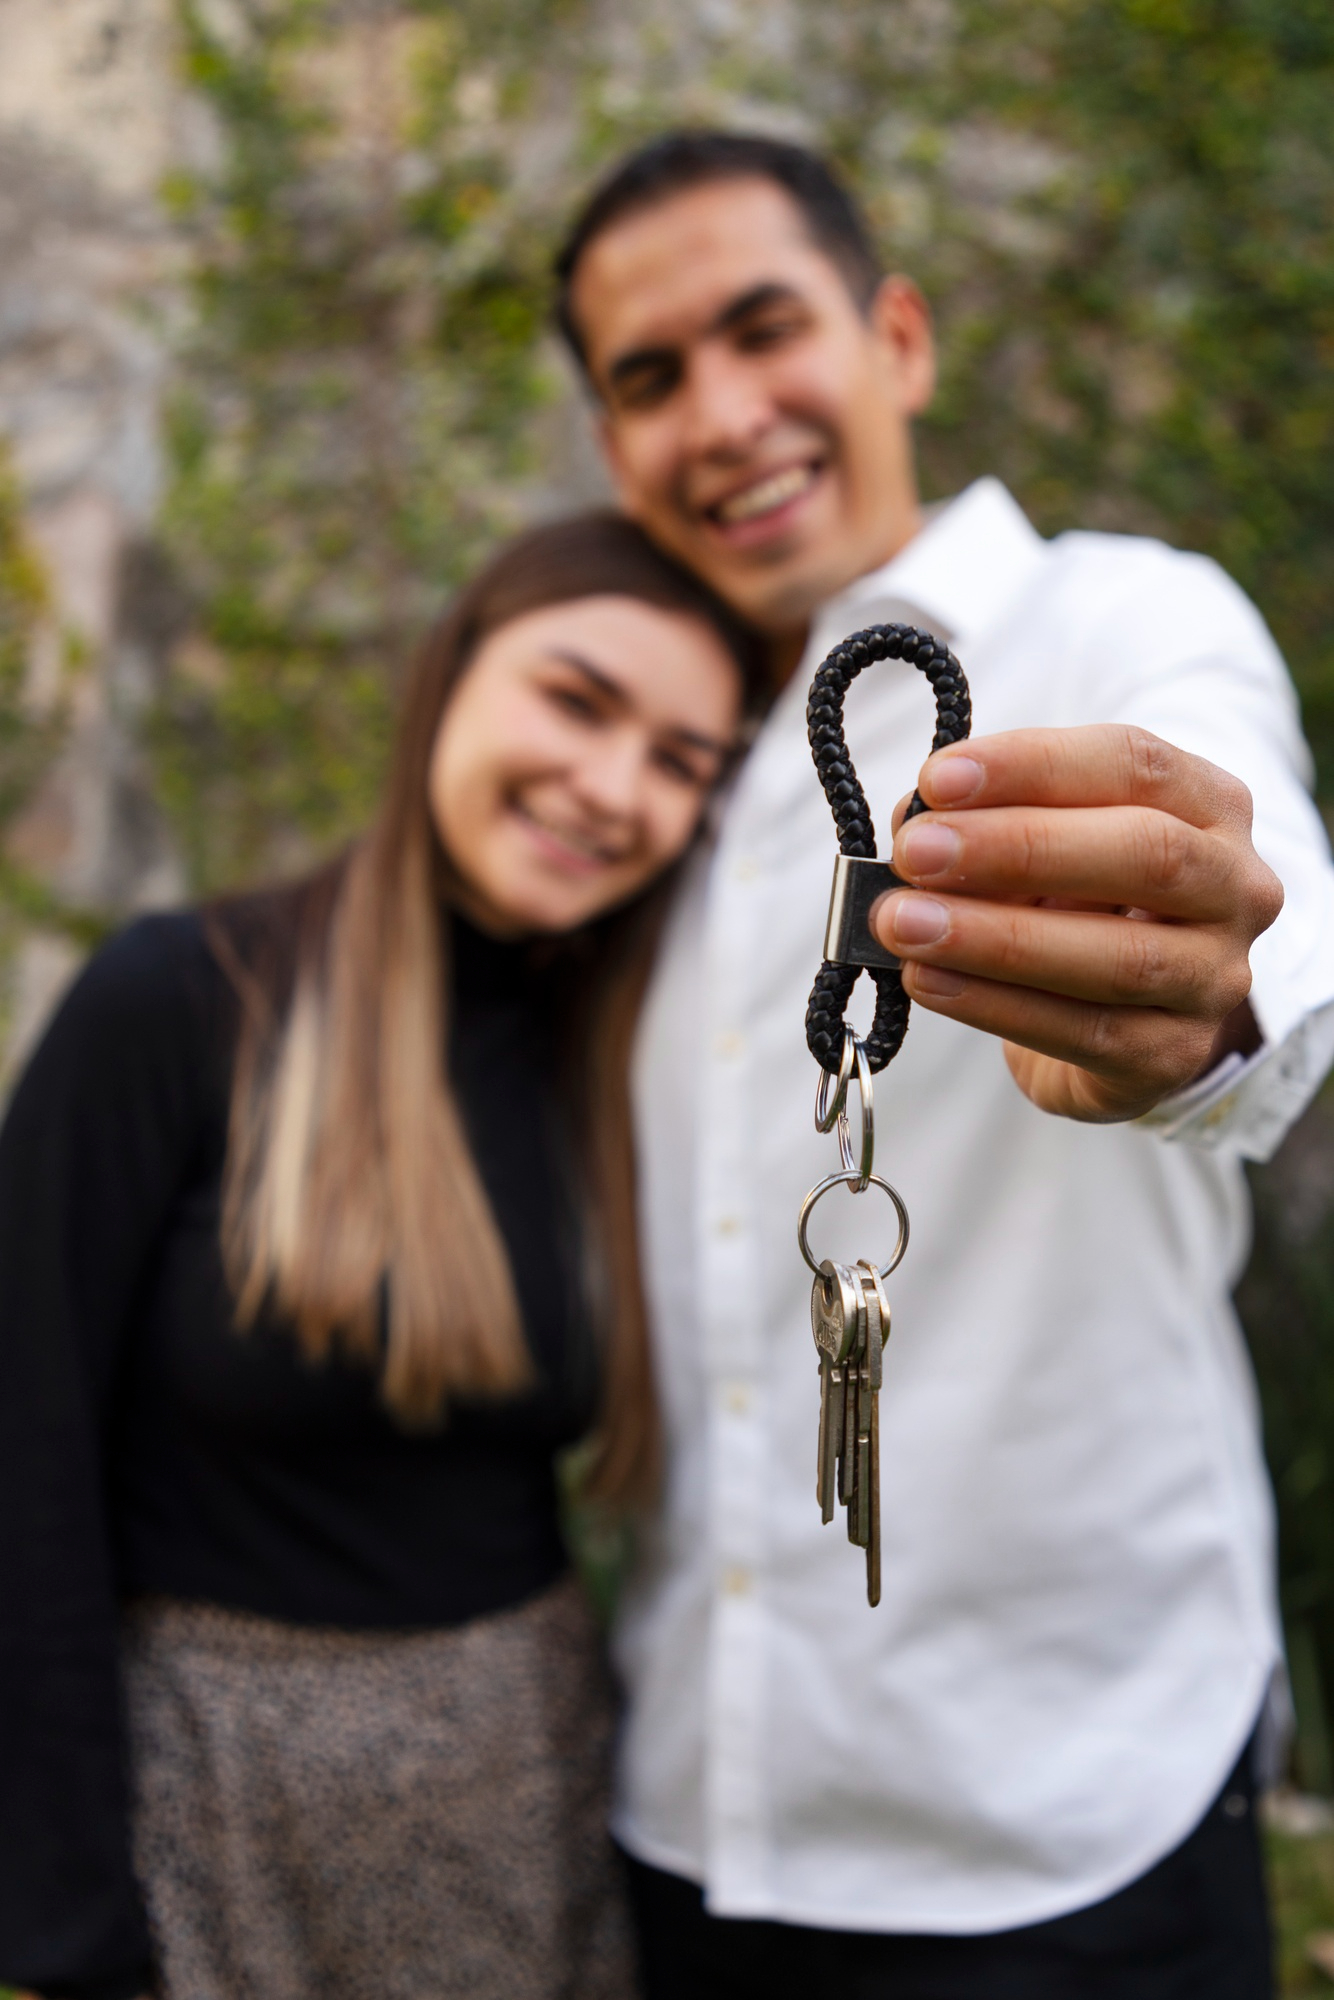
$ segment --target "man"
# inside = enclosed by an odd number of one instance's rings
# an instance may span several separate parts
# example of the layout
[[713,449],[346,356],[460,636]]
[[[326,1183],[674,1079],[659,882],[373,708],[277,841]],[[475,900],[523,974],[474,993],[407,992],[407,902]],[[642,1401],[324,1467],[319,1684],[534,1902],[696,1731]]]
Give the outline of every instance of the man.
[[[723,1994],[1260,1996],[1270,1990],[1249,1749],[1278,1658],[1269,1512],[1251,1386],[1228,1294],[1246,1247],[1241,1155],[1265,1155],[1317,1085],[1334,1047],[1334,874],[1313,808],[1291,686],[1257,613],[1212,565],[1147,542],[1083,534],[1043,543],[1001,486],[985,479],[927,519],[917,497],[909,429],[934,384],[929,317],[911,282],[879,276],[860,217],[818,160],[796,148],[728,134],[678,134],[642,150],[595,193],[562,252],[560,319],[591,385],[608,462],[626,508],[772,637],[777,699],[675,913],[642,1026],[637,1080],[646,1281],[669,1450],[662,1519],[623,1613],[617,1644],[630,1698],[616,1830],[631,1859],[654,1996]],[[930,730],[930,700],[911,666],[873,666],[849,693],[848,742],[881,828],[899,799],[892,859],[910,888],[884,898],[872,916],[916,1006],[904,1051],[877,1082],[877,1168],[899,1184],[913,1213],[881,1403],[884,1598],[867,1608],[859,1551],[822,1527],[812,1493],[818,1384],[794,1220],[803,1192],[836,1163],[810,1121],[816,1074],[801,1029],[827,902],[834,834],[805,744],[803,707],[813,667],[847,631],[896,618],[947,638],[969,672],[979,735],[920,771],[930,814],[899,824]],[[816,1254],[884,1256],[892,1218],[870,1193],[818,1224]]]

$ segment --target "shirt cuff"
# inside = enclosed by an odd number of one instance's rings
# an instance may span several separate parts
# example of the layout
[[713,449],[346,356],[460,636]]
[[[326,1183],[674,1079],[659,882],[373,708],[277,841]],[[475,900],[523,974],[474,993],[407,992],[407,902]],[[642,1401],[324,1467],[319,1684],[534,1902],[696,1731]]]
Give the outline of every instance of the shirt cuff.
[[1142,1116],[1137,1123],[1157,1132],[1161,1138],[1256,1161],[1267,1161],[1316,1092],[1334,1062],[1334,1002],[1302,1018],[1279,1045],[1262,1047],[1246,1059],[1234,1052],[1204,1076]]

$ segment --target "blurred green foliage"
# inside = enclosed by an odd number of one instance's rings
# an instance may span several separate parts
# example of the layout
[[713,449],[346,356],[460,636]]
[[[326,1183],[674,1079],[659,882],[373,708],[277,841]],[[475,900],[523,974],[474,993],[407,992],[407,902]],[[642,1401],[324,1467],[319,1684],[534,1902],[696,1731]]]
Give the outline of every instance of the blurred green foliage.
[[1334,1793],[1334,1744],[1330,1740],[1334,1707],[1334,1383],[1334,1102],[1326,1101],[1303,1121],[1272,1168],[1254,1173],[1255,1249],[1238,1295],[1264,1397],[1267,1452],[1279,1509],[1282,1595],[1293,1693],[1298,1719],[1298,1777],[1306,1789]]
[[1334,9],[1319,0],[966,0],[937,16],[891,7],[811,8],[806,66],[839,72],[826,127],[832,146],[868,197],[892,252],[923,280],[939,314],[943,381],[921,439],[930,488],[947,493],[984,468],[999,470],[1046,533],[1077,524],[1148,532],[1216,556],[1259,603],[1295,669],[1327,794],[1334,793],[1334,151]]
[[28,794],[46,746],[41,732],[35,728],[31,702],[25,698],[34,636],[39,619],[49,606],[43,570],[23,530],[18,488],[6,456],[0,451],[0,824],[7,824]]
[[1320,0],[982,0],[847,0],[836,10],[802,0],[774,12],[741,5],[715,27],[645,17],[608,38],[588,8],[542,0],[497,9],[419,0],[244,0],[221,30],[197,0],[177,0],[186,75],[217,135],[212,164],[174,177],[166,192],[191,249],[191,320],[180,350],[169,431],[174,479],[163,530],[200,607],[195,640],[179,650],[157,726],[158,768],[197,882],[213,883],[339,835],[365,817],[383,757],[392,689],[406,650],[446,591],[513,516],[514,479],[533,467],[549,252],[559,219],[600,164],[641,134],[687,118],[792,120],[838,159],[864,195],[889,257],[920,277],[939,317],[942,386],[920,437],[926,490],[948,493],[984,469],[998,469],[1045,531],[1079,523],[1151,532],[1216,555],[1259,601],[1295,668],[1326,783],[1334,789],[1334,487],[1334,158],[1326,117],[1334,82],[1334,13]]
[[[23,525],[20,492],[7,455],[0,446],[0,832],[8,833],[63,740],[68,724],[69,671],[79,664],[78,649],[56,627],[47,576]],[[0,849],[0,970],[5,970],[25,927],[35,922],[62,929],[86,943],[93,923],[86,912],[66,909],[50,890],[9,854]],[[48,642],[43,671],[34,674],[39,634]],[[0,981],[0,1026],[8,1003],[8,992]]]
[[488,12],[435,4],[352,7],[312,0],[247,5],[220,30],[208,10],[184,0],[178,8],[187,81],[210,113],[217,157],[207,169],[175,174],[165,192],[191,251],[189,324],[180,346],[168,426],[173,479],[161,529],[198,609],[193,638],[177,650],[154,730],[160,782],[198,884],[217,884],[339,836],[365,820],[381,770],[396,676],[429,615],[511,517],[505,487],[529,457],[527,422],[542,392],[534,353],[544,305],[544,249],[510,198],[514,126],[523,114],[527,60],[557,11],[540,3]]

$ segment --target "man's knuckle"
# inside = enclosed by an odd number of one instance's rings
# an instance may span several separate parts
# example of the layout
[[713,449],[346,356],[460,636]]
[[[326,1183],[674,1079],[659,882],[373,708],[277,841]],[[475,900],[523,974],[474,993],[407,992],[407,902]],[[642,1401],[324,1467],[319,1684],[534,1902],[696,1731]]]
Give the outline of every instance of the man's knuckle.
[[1126,747],[1134,793],[1151,797],[1156,796],[1169,780],[1179,753],[1163,739],[1139,725],[1127,725]]
[[1013,827],[1014,849],[1012,862],[1015,878],[1021,882],[1039,883],[1047,881],[1052,855],[1052,843],[1048,823],[1039,816],[1021,816]]
[[1237,826],[1248,833],[1253,823],[1254,809],[1253,794],[1243,780],[1220,768],[1214,766],[1214,773],[1219,819]]
[[1147,922],[1123,921],[1118,928],[1112,975],[1113,991],[1122,999],[1156,997],[1179,977],[1179,965],[1160,926]]
[[1281,913],[1286,898],[1283,886],[1275,871],[1257,857],[1252,876],[1251,901],[1254,924],[1253,936],[1269,928]]
[[1193,828],[1168,814],[1150,812],[1139,821],[1137,836],[1137,864],[1148,891],[1156,897],[1173,897],[1192,887],[1198,872],[1198,836]]
[[1118,1058],[1123,1051],[1126,1029],[1124,1009],[1109,1005],[1091,1005],[1082,1013],[1080,1041],[1085,1060],[1094,1066],[1104,1066]]
[[1252,989],[1253,981],[1248,959],[1232,957],[1218,979],[1221,1016],[1230,1015],[1248,999]]

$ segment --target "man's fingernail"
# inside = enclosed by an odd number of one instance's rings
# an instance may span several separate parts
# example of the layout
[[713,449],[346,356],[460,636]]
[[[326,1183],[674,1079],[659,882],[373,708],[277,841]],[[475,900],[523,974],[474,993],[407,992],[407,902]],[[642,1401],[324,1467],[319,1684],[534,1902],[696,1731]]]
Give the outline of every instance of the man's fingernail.
[[915,993],[942,997],[957,997],[964,989],[967,982],[963,975],[944,967],[919,965],[914,967],[913,986]]
[[949,925],[949,913],[945,906],[928,897],[901,893],[890,898],[890,925],[893,942],[902,945],[923,945],[938,942],[946,935]]
[[963,755],[941,757],[931,763],[927,782],[931,802],[942,805],[958,803],[971,797],[980,789],[985,774],[983,766],[974,759]]
[[895,855],[904,870],[913,877],[928,876],[943,872],[956,865],[961,849],[960,837],[951,827],[937,823],[912,820],[901,829],[895,841]]

